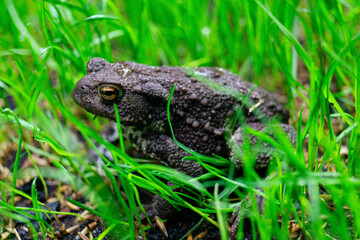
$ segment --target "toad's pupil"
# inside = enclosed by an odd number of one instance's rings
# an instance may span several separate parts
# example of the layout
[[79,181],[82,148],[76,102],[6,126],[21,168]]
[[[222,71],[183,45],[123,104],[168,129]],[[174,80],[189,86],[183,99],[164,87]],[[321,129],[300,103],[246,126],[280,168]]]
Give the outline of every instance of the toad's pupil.
[[114,94],[114,90],[102,90],[102,93],[109,96]]
[[100,88],[100,94],[103,100],[110,101],[116,99],[119,94],[119,90],[117,88],[110,86],[105,86]]

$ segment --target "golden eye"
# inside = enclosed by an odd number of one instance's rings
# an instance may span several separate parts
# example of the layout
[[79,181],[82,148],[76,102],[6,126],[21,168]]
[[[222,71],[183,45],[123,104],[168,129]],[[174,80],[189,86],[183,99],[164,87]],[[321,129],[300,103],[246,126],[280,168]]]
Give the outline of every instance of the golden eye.
[[99,87],[99,93],[101,98],[106,101],[113,101],[117,99],[121,92],[118,87],[111,85],[103,85]]

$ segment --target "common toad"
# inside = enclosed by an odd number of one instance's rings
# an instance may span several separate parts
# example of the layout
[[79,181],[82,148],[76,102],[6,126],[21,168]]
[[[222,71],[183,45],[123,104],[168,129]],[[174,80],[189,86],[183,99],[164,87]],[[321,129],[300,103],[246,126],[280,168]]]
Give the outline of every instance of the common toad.
[[[201,154],[209,155],[214,154],[227,158],[233,155],[228,142],[239,145],[243,141],[242,130],[238,123],[234,125],[237,129],[232,130],[228,127],[235,118],[235,111],[241,106],[243,121],[249,126],[260,131],[265,127],[259,116],[269,119],[276,116],[284,130],[294,143],[296,134],[293,128],[287,124],[289,115],[283,104],[279,101],[279,97],[243,80],[230,72],[220,68],[201,67],[193,69],[194,74],[190,74],[180,67],[156,67],[130,62],[120,62],[112,64],[101,58],[92,58],[87,65],[87,75],[77,82],[72,94],[73,98],[77,104],[94,114],[115,120],[114,102],[117,105],[121,121],[123,134],[133,145],[147,157],[159,160],[166,165],[194,177],[201,175],[203,170],[200,164],[195,161],[182,161],[182,157],[190,155],[174,142],[169,127],[166,106],[174,83],[176,87],[171,100],[170,117],[175,137],[179,142]],[[248,98],[253,104],[244,106],[242,101],[212,88],[201,81],[196,76],[204,77],[235,91],[245,97],[249,94]],[[260,153],[257,158],[256,168],[266,167],[271,158],[270,153]],[[162,216],[169,214],[154,205],[153,214]],[[243,165],[239,158],[236,163],[239,168]],[[226,133],[230,131],[230,139],[226,139]],[[257,142],[253,137],[251,143]],[[259,114],[255,114],[255,108]]]

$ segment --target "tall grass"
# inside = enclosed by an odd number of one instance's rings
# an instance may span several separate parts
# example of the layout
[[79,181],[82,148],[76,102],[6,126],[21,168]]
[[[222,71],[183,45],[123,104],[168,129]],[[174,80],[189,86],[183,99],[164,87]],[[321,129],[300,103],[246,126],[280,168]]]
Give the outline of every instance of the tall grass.
[[[104,218],[110,233],[118,230],[124,239],[134,239],[137,226],[132,217],[140,215],[137,206],[141,205],[136,186],[143,187],[175,203],[192,209],[218,227],[224,240],[228,234],[225,213],[231,213],[245,198],[254,203],[246,210],[255,234],[268,240],[272,235],[280,239],[290,239],[293,228],[299,227],[302,235],[310,239],[360,239],[359,179],[360,167],[360,99],[360,59],[359,55],[360,3],[356,0],[334,1],[233,0],[167,1],[162,0],[110,1],[56,1],[17,1],[5,0],[0,2],[0,93],[0,151],[15,143],[18,147],[11,178],[4,179],[1,188],[0,212],[6,217],[28,222],[25,212],[6,200],[18,192],[15,181],[22,177],[18,172],[18,159],[24,148],[30,153],[50,160],[57,169],[50,173],[33,166],[40,178],[52,177],[73,185],[76,190],[89,193],[88,197],[103,202],[93,212]],[[274,141],[264,134],[254,132],[258,137],[275,145],[285,153],[285,159],[276,159],[273,164],[281,168],[272,178],[260,179],[250,170],[242,177],[234,177],[207,164],[207,160],[222,163],[219,159],[198,159],[209,172],[195,181],[173,170],[147,163],[143,164],[129,157],[121,150],[102,139],[98,133],[107,120],[95,119],[72,102],[70,93],[76,83],[86,72],[85,63],[96,55],[112,61],[134,61],[151,65],[216,66],[228,69],[249,81],[286,96],[292,124],[298,128],[298,138],[296,151]],[[105,145],[113,154],[116,163],[107,162],[103,169],[111,184],[105,185],[82,149],[95,148],[94,141]],[[186,197],[182,198],[162,183],[161,177],[181,184],[189,190],[203,196],[204,209],[192,206]],[[263,211],[256,208],[255,192],[260,185],[267,200]],[[124,201],[113,174],[117,175],[128,198],[128,204]],[[35,188],[32,197],[35,213],[39,208]],[[218,214],[217,222],[208,217],[209,212]],[[75,132],[79,131],[86,143],[81,143]],[[107,215],[115,209],[120,211],[114,216]],[[237,196],[237,200],[230,199],[230,194]],[[45,146],[50,146],[52,151],[48,153]],[[42,233],[47,227],[42,223]],[[215,186],[215,193],[208,191]]]

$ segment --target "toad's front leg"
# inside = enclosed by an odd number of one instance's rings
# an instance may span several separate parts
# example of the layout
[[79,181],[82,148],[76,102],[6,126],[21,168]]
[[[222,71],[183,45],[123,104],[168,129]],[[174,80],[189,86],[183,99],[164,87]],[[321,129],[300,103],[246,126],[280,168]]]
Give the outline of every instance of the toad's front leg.
[[[174,142],[172,138],[166,135],[158,135],[149,133],[144,136],[140,136],[135,140],[133,136],[129,136],[137,149],[150,158],[158,160],[165,165],[177,170],[188,175],[192,177],[197,177],[203,174],[203,170],[200,164],[194,161],[183,161],[182,159],[190,154],[182,149]],[[166,200],[158,196],[156,196],[150,208],[146,213],[151,217],[157,216],[164,219],[173,217],[177,212],[175,208]],[[179,192],[185,192],[185,190],[181,188],[176,188],[172,191]],[[173,185],[173,183],[169,182],[166,184],[169,186]]]

